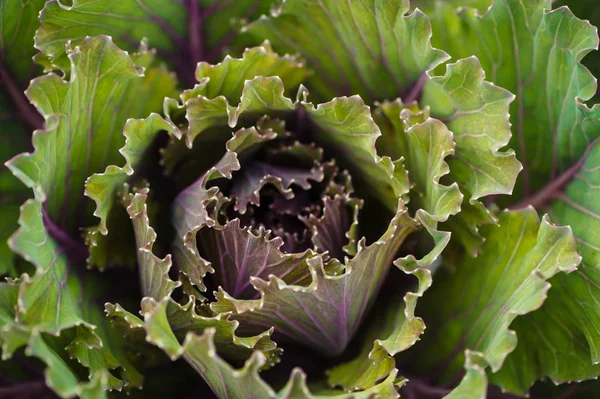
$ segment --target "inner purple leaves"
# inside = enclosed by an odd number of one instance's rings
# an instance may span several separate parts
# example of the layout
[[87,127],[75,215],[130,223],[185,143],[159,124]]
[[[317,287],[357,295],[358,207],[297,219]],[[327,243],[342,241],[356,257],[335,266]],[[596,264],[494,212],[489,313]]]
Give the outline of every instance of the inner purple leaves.
[[[352,214],[350,210],[353,200],[343,196],[338,195],[333,198],[326,196],[323,200],[323,213],[321,217],[316,217],[312,214],[304,220],[306,224],[310,229],[312,234],[312,241],[318,251],[323,252],[327,251],[330,256],[342,261],[345,255],[344,248],[349,242],[349,238],[347,236],[353,223]],[[355,216],[361,203],[356,202],[354,206],[356,211]]]
[[[313,144],[300,143],[294,140],[293,135],[282,132],[268,140],[260,140],[249,146],[243,144],[243,136],[234,138],[226,156],[233,156],[239,161],[231,174],[220,172],[206,182],[209,186],[219,190],[218,206],[211,211],[214,224],[205,225],[196,233],[196,244],[199,256],[205,261],[210,263],[214,272],[209,275],[207,280],[213,289],[220,287],[235,299],[254,299],[260,296],[252,283],[253,278],[268,280],[273,275],[291,285],[306,285],[311,282],[311,276],[306,260],[317,255],[316,251],[343,261],[346,246],[360,206],[360,200],[351,198],[351,185],[346,174],[338,174],[338,169],[333,161],[323,162],[323,150]],[[214,167],[219,171],[221,164],[230,165],[225,158]]]
[[258,277],[267,280],[269,275],[275,275],[290,284],[296,284],[308,278],[310,274],[306,260],[315,255],[312,251],[294,254],[285,254],[279,249],[283,244],[281,237],[270,238],[268,232],[262,227],[254,234],[250,228],[241,227],[239,219],[235,219],[225,225],[200,230],[197,235],[199,251],[203,258],[212,263],[215,273],[211,276],[216,286],[220,286],[233,297],[239,299],[251,299],[258,298],[259,294],[251,284],[251,277]]
[[310,181],[319,182],[323,180],[324,174],[322,167],[317,165],[311,169],[294,168],[278,166],[259,161],[255,161],[240,171],[234,179],[230,195],[236,198],[234,209],[242,215],[246,212],[248,204],[260,205],[260,191],[265,185],[270,184],[277,188],[282,195],[289,199],[293,198],[294,195],[291,189],[292,184],[298,185],[305,190],[310,189],[311,185]]

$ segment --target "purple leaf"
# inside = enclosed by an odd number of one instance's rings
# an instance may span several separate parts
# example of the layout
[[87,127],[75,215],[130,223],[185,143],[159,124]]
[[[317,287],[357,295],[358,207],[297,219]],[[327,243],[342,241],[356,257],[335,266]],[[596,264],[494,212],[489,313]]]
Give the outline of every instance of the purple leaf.
[[256,277],[265,279],[273,275],[291,284],[295,284],[306,279],[309,275],[307,260],[317,255],[309,250],[302,253],[290,254],[284,254],[280,249],[284,241],[278,237],[269,239],[269,231],[261,228],[256,236],[249,228],[241,228],[239,219],[235,219],[222,227],[204,228],[198,232],[198,246],[201,256],[210,262],[215,272],[211,277],[221,287],[231,294],[234,298],[245,299],[257,297],[258,293],[251,283],[251,278]]

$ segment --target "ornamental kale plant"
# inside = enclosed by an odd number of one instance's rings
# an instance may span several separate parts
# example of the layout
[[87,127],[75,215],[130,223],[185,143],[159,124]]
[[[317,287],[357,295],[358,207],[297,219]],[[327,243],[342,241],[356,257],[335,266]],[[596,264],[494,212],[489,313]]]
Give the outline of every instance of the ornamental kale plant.
[[0,397],[71,398],[340,398],[590,398],[599,397],[600,353],[600,107],[592,71],[600,72],[598,55],[584,56],[598,47],[599,10],[595,1],[505,0],[125,0],[0,0],[0,155],[6,167],[0,169]]

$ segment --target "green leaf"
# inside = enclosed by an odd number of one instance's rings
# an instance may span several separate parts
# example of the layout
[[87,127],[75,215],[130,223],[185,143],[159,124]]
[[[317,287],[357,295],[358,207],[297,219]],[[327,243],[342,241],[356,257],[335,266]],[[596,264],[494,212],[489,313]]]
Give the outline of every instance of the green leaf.
[[148,39],[150,45],[157,49],[162,59],[173,64],[180,78],[191,85],[196,64],[201,61],[217,62],[221,57],[227,48],[240,49],[249,44],[249,39],[237,32],[240,19],[252,19],[268,12],[275,0],[265,0],[258,2],[251,0],[237,0],[226,3],[216,0],[176,2],[170,1],[166,3],[159,0],[126,0],[116,3],[110,0],[74,0],[69,2],[53,0],[46,4],[41,15],[41,26],[35,36],[36,46],[56,64],[64,68],[70,67],[65,52],[65,44],[70,41],[76,47],[86,36],[111,35],[119,47],[128,50],[134,50],[142,39]]
[[[468,359],[469,364],[484,364],[495,373],[501,368],[507,355],[514,350],[517,344],[517,335],[508,326],[518,316],[534,311],[542,305],[550,286],[547,280],[561,271],[572,272],[580,261],[570,227],[554,227],[545,216],[541,222],[532,208],[516,212],[503,212],[499,218],[499,226],[486,226],[484,230],[485,241],[479,257],[475,258],[466,255],[455,270],[444,269],[439,272],[430,291],[420,303],[423,314],[431,334],[425,334],[422,341],[413,348],[420,355],[416,365],[419,370],[424,371],[441,367],[438,378],[442,381],[451,380],[459,370],[464,358],[461,348],[475,353],[482,360]],[[483,387],[484,391],[475,390],[471,393],[475,398],[485,394],[485,383],[477,383],[477,387]],[[475,377],[476,370],[468,372],[464,384]]]
[[[8,330],[2,335],[3,345],[13,350],[27,343],[26,352],[42,359],[52,370],[48,371],[48,385],[61,395],[95,397],[107,390],[141,385],[141,376],[125,355],[122,337],[109,327],[96,303],[99,284],[92,275],[82,280],[72,269],[80,266],[75,255],[69,262],[73,248],[57,242],[51,237],[75,234],[78,227],[92,224],[91,211],[83,200],[84,184],[88,174],[99,171],[115,158],[116,151],[123,143],[122,129],[127,117],[146,115],[149,109],[159,109],[163,96],[172,92],[175,85],[164,69],[152,67],[152,55],[147,51],[131,56],[119,49],[106,37],[87,38],[69,54],[72,64],[69,82],[52,73],[33,80],[27,94],[46,119],[46,128],[34,134],[34,153],[20,155],[8,163],[9,168],[35,193],[37,199],[28,201],[21,209],[21,228],[11,239],[12,250],[36,266],[35,274],[22,276],[18,282],[18,306],[14,321],[6,324]],[[89,370],[90,386],[81,380],[80,370],[75,370],[70,357]],[[143,93],[148,101],[130,101]],[[115,376],[108,370],[119,369]],[[145,66],[145,75],[140,74]]]
[[502,152],[498,151],[507,144],[511,136],[507,108],[514,98],[509,92],[485,80],[485,73],[476,57],[470,57],[448,65],[444,76],[434,77],[425,83],[422,102],[431,108],[431,115],[442,120],[453,133],[456,144],[456,154],[449,162],[454,177],[465,192],[469,194],[471,203],[484,196],[511,193],[517,173],[522,169],[512,150]]
[[[119,231],[107,237],[109,225],[122,222],[118,211],[113,211],[116,199],[124,189],[124,184],[135,172],[134,168],[142,164],[148,150],[156,137],[161,131],[165,131],[172,135],[180,137],[177,129],[157,114],[153,113],[145,119],[128,119],[124,127],[123,134],[125,138],[125,145],[119,150],[126,162],[123,167],[108,165],[103,173],[96,173],[87,178],[85,182],[85,195],[97,204],[93,215],[100,219],[100,225],[86,230],[86,241],[90,249],[90,263],[98,265],[101,269],[112,262],[119,264],[133,264],[134,262],[126,256],[120,259],[119,254],[108,255],[118,246],[125,247],[124,243],[134,245],[134,243],[119,236]],[[127,250],[123,251],[128,254]]]
[[105,390],[108,385],[108,372],[102,371],[94,375],[89,383],[81,383],[77,376],[65,361],[44,339],[40,333],[33,333],[30,340],[26,353],[31,356],[35,356],[43,360],[48,366],[45,372],[46,380],[47,385],[64,398],[78,396],[84,399],[93,398],[106,398],[106,394]]
[[47,2],[41,15],[41,25],[35,36],[36,47],[52,59],[55,64],[69,68],[68,54],[65,50],[65,44],[70,41],[76,47],[86,36],[110,35],[115,39],[118,46],[126,49],[135,50],[139,42],[144,38],[148,38],[152,47],[167,50],[177,48],[177,44],[173,42],[175,37],[184,37],[186,16],[184,7],[175,2],[161,3],[153,1],[142,3],[132,0],[116,3],[108,1],[78,0],[67,2],[54,0]]
[[[593,25],[597,27],[600,26],[600,10],[594,0],[570,1],[563,0],[553,1],[553,7],[568,6],[574,14],[589,21]],[[600,76],[600,52],[595,51],[585,57],[582,62],[591,72],[593,76]],[[597,91],[593,101],[597,103],[599,98],[599,92]]]
[[163,259],[158,258],[153,252],[153,247],[157,237],[155,230],[150,225],[146,202],[148,197],[149,189],[145,188],[133,194],[127,193],[122,200],[132,221],[135,234],[138,258],[138,267],[140,279],[141,290],[144,297],[149,297],[158,300],[171,295],[174,289],[180,285],[178,282],[172,281],[169,277],[169,271],[172,265],[171,257],[169,254]]
[[416,204],[412,206],[418,216],[424,212],[437,221],[446,221],[450,215],[454,215],[459,212],[463,196],[456,182],[448,186],[441,185],[439,180],[450,172],[445,159],[454,153],[455,144],[453,135],[441,121],[429,117],[429,111],[419,111],[417,103],[407,107],[399,100],[392,102],[385,102],[379,105],[374,114],[374,118],[383,133],[377,144],[377,150],[383,154],[388,154],[395,159],[402,158],[412,184],[411,191],[415,193]]
[[515,0],[497,0],[485,16],[479,17],[471,10],[466,9],[455,13],[445,6],[440,6],[433,17],[434,29],[441,33],[432,40],[456,57],[475,53],[492,80],[515,93],[517,97],[511,108],[511,121],[516,132],[511,142],[525,168],[515,194],[503,203],[520,201],[515,208],[530,204],[549,210],[554,222],[572,226],[583,261],[579,270],[568,275],[559,275],[550,280],[551,286],[547,300],[540,310],[516,319],[513,326],[519,337],[519,344],[498,373],[491,376],[492,381],[510,392],[526,393],[535,380],[548,377],[557,383],[593,378],[598,375],[600,337],[597,333],[600,323],[597,317],[598,281],[596,267],[599,246],[590,224],[596,220],[594,176],[596,141],[600,133],[600,107],[587,108],[583,103],[596,93],[596,80],[581,63],[584,56],[598,46],[597,30],[587,22],[578,19],[565,7],[550,11],[551,1],[520,2]]
[[596,93],[595,80],[588,70],[579,63],[583,57],[599,44],[596,29],[587,22],[576,19],[566,7],[550,11],[551,0],[535,0],[524,3],[518,0],[497,0],[484,16],[479,16],[470,8],[456,12],[446,9],[435,16],[433,23],[436,34],[432,41],[454,57],[464,57],[476,54],[489,79],[517,96],[511,106],[510,113],[514,134],[510,142],[524,167],[511,200],[535,193],[547,182],[555,178],[577,161],[589,143],[597,135],[587,133],[585,125],[591,111],[581,104]]
[[169,298],[165,298],[159,302],[146,297],[142,301],[142,314],[145,320],[146,340],[162,349],[173,361],[183,354],[179,343],[184,341],[188,334],[202,334],[207,330],[215,330],[214,342],[220,354],[230,361],[241,364],[247,360],[255,351],[260,353],[266,361],[261,367],[265,369],[271,367],[278,362],[282,351],[271,339],[273,329],[264,330],[255,335],[241,337],[236,334],[239,324],[226,314],[217,314],[213,312],[206,306],[199,306],[197,311],[195,297],[189,297],[187,303],[182,305]]
[[494,0],[411,0],[410,5],[414,8],[419,8],[432,20],[438,17],[435,13],[443,9],[446,10],[454,11],[458,8],[465,8],[467,7],[476,9],[482,16],[492,4]]
[[509,141],[511,136],[508,107],[515,97],[509,92],[485,80],[485,73],[476,57],[470,57],[447,65],[445,76],[433,77],[424,84],[422,102],[431,108],[431,115],[445,123],[448,129],[453,132],[456,147],[455,154],[448,161],[451,173],[450,178],[456,181],[465,196],[462,208],[466,214],[449,223],[447,228],[455,234],[466,249],[472,254],[476,254],[482,240],[477,231],[478,225],[492,223],[496,220],[485,207],[479,202],[480,198],[492,195],[512,193],[517,176],[522,167],[513,150],[501,150]]
[[215,333],[215,329],[208,329],[200,336],[191,334],[187,336],[182,348],[184,356],[188,362],[207,382],[218,397],[243,398],[253,397],[268,398],[276,397],[275,393],[270,386],[260,379],[257,372],[266,362],[265,357],[259,352],[254,352],[250,359],[246,362],[242,370],[233,371],[229,365],[221,360],[217,355],[213,340]]
[[[573,230],[577,244],[578,251],[582,257],[582,263],[578,270],[568,275],[558,275],[550,280],[552,287],[548,294],[548,298],[541,309],[529,315],[517,319],[513,326],[519,337],[519,344],[515,352],[507,358],[505,367],[497,374],[492,376],[493,382],[512,392],[525,393],[536,380],[549,376],[555,383],[559,383],[596,378],[600,370],[600,336],[597,328],[600,324],[597,304],[600,299],[599,279],[600,239],[596,226],[600,223],[600,209],[597,199],[597,191],[600,186],[600,144],[596,143],[591,148],[578,172],[563,192],[558,194],[549,211],[553,221],[562,224],[569,224]],[[520,371],[516,373],[517,364]]]
[[[226,57],[223,62],[213,65],[203,62],[198,65],[195,76],[199,83],[193,89],[185,91],[181,94],[181,104],[173,99],[165,101],[165,112],[178,126],[183,124],[188,126],[184,133],[186,145],[191,149],[194,139],[201,135],[211,137],[211,130],[221,126],[235,127],[240,116],[248,117],[256,119],[266,113],[284,112],[293,110],[293,102],[284,96],[285,91],[289,94],[298,87],[306,75],[306,69],[291,56],[278,56],[266,43],[261,46],[247,49],[241,58]],[[185,108],[185,115],[181,114],[180,108]],[[224,133],[226,140],[230,138],[230,134]]]
[[177,353],[181,353],[185,359],[204,379],[218,397],[228,397],[232,399],[244,399],[250,397],[270,399],[315,399],[319,398],[356,399],[364,399],[374,397],[387,397],[394,398],[398,397],[394,382],[397,373],[392,373],[382,382],[364,391],[349,394],[342,391],[328,390],[322,393],[312,394],[306,385],[306,375],[299,369],[294,369],[288,382],[281,392],[277,393],[259,376],[259,370],[265,365],[267,360],[261,352],[255,350],[241,369],[235,369],[218,355],[214,342],[214,338],[216,333],[214,328],[208,328],[200,335],[189,332],[182,346],[176,348]]
[[0,283],[0,342],[2,346],[2,360],[5,361],[11,357],[15,350],[27,344],[29,338],[30,332],[28,328],[19,324],[16,320],[17,304],[19,292],[19,286],[5,283]]
[[[23,83],[30,79],[35,73],[39,72],[37,67],[32,63],[32,58],[36,52],[33,37],[38,26],[38,15],[40,11],[44,6],[45,0],[17,0],[13,1],[2,1],[0,4],[0,48],[2,51],[2,60],[1,64],[4,71],[10,74],[12,83]],[[6,76],[2,76],[4,89],[10,90],[10,82],[5,81]]]
[[[317,127],[317,132],[313,133],[314,139],[321,145],[332,150],[337,155],[336,159],[341,165],[349,170],[358,182],[358,187],[366,186],[357,195],[364,197],[371,196],[377,198],[391,210],[395,210],[399,198],[408,192],[409,186],[406,172],[401,159],[394,161],[389,157],[382,157],[377,154],[375,143],[381,133],[379,128],[371,116],[370,110],[359,96],[338,97],[326,103],[315,105],[304,100],[301,104],[309,119]],[[370,191],[370,195],[363,195]],[[308,96],[305,91],[304,97]]]
[[[11,158],[29,149],[30,131],[41,126],[42,119],[28,102],[23,93],[28,80],[32,78],[38,71],[31,58],[34,54],[33,36],[38,25],[36,18],[45,0],[26,1],[17,0],[0,2],[0,51],[2,55],[0,62],[0,79],[3,83],[0,87],[0,139],[2,143],[0,147],[0,161],[2,165]],[[3,166],[0,170],[0,191],[2,195],[0,202],[0,275],[9,274],[16,278],[14,257],[7,245],[8,237],[16,230],[20,204],[28,197],[29,191]]]
[[[427,212],[440,223],[450,220],[443,228],[451,230],[470,253],[476,253],[482,241],[477,231],[478,225],[494,223],[495,219],[483,206],[478,199],[486,196],[511,192],[521,167],[512,150],[500,151],[510,138],[510,127],[507,110],[513,96],[506,91],[484,80],[484,74],[477,60],[472,57],[448,65],[445,76],[433,76],[424,85],[421,102],[428,105],[420,112],[417,103],[403,104],[401,100],[382,102],[375,111],[374,117],[382,132],[382,136],[377,142],[377,147],[380,152],[395,159],[402,157],[416,202],[413,209]],[[442,177],[455,183],[443,186],[438,182]],[[462,207],[462,212],[454,217]]]
[[[48,216],[66,235],[75,235],[79,227],[89,226],[94,223],[88,203],[82,195],[87,177],[120,160],[118,149],[124,145],[123,127],[128,118],[145,116],[152,110],[160,109],[164,96],[172,93],[174,88],[173,78],[162,68],[152,68],[152,55],[144,49],[132,58],[125,52],[117,48],[108,37],[86,38],[78,47],[68,52],[72,64],[70,80],[65,81],[53,73],[34,79],[26,94],[46,119],[46,128],[34,134],[33,143],[35,149],[33,153],[19,155],[8,163],[9,168],[29,187],[33,189],[37,199],[43,202]],[[96,264],[93,239],[90,263]],[[107,207],[100,204],[100,216],[105,216]],[[99,231],[106,235],[106,226],[101,224]],[[136,101],[141,95],[146,101]],[[115,201],[109,196],[105,201]],[[56,154],[61,154],[62,158],[56,158]]]
[[19,121],[12,119],[11,111],[8,100],[0,92],[0,109],[2,113],[0,117],[0,139],[3,143],[0,147],[0,189],[2,196],[0,200],[0,275],[4,275],[8,274],[13,277],[17,277],[15,267],[15,256],[9,248],[7,243],[10,236],[17,228],[17,223],[19,212],[19,207],[30,195],[29,190],[21,184],[8,169],[4,168],[4,162],[18,154],[28,149],[27,139],[29,135],[26,129]]
[[[10,240],[11,249],[36,266],[36,273],[31,276],[25,274],[20,278],[18,286],[2,286],[2,331],[0,335],[4,358],[9,357],[16,348],[26,345],[26,354],[38,357],[47,364],[47,384],[61,396],[83,395],[86,390],[85,380],[81,381],[78,373],[66,359],[72,357],[89,370],[90,378],[95,381],[102,374],[102,384],[96,389],[100,392],[110,389],[121,389],[126,385],[141,386],[141,376],[127,358],[121,338],[105,324],[105,320],[94,299],[99,295],[99,285],[91,276],[83,281],[73,272],[65,257],[46,230],[42,218],[42,205],[39,201],[29,200],[21,207],[20,228]],[[121,367],[120,378],[115,377],[108,371]],[[51,345],[45,337],[57,336]]]
[[541,382],[535,385],[532,389],[532,395],[536,395],[536,397],[555,397],[559,395],[568,395],[570,399],[584,399],[588,398],[598,390],[598,381],[595,380],[587,381],[575,382],[568,384],[556,385],[551,382]]
[[315,72],[308,80],[311,90],[315,91],[319,100],[327,100],[337,96],[358,94],[368,103],[378,100],[392,99],[409,93],[423,73],[447,59],[446,54],[430,46],[431,29],[428,18],[420,11],[407,15],[410,3],[406,0],[397,1],[381,0],[353,1],[340,3],[333,0],[287,0],[271,12],[271,17],[262,17],[244,29],[257,37],[270,39],[276,50],[289,53],[300,53]]
[[22,323],[56,335],[62,330],[70,327],[81,326],[88,328],[92,332],[94,327],[83,320],[79,303],[81,288],[77,279],[69,270],[69,266],[65,255],[60,253],[58,246],[51,238],[44,225],[42,218],[42,205],[39,201],[29,200],[22,206],[19,222],[20,228],[11,238],[10,243],[11,249],[36,266],[37,271],[34,276],[23,275],[19,285],[18,320]]
[[465,352],[465,360],[464,367],[466,371],[465,375],[458,386],[450,392],[451,393],[445,397],[449,399],[485,399],[487,396],[487,383],[486,372],[485,370],[488,364],[484,356],[478,352],[473,352],[467,349]]
[[410,5],[414,8],[417,7],[422,10],[433,20],[432,14],[437,11],[444,8],[453,10],[459,7],[470,7],[478,10],[480,14],[484,14],[487,9],[489,8],[493,1],[491,0],[412,0]]

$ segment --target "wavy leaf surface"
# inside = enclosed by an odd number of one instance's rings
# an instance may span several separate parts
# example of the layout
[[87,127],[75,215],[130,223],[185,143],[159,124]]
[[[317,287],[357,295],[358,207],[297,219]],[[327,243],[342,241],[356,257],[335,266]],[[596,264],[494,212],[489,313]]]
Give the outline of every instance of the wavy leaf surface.
[[[469,368],[466,378],[456,389],[460,392],[474,380],[479,381],[470,391],[474,398],[485,394],[486,377],[476,378],[472,373],[490,368],[492,372],[497,372],[503,365],[506,358],[516,347],[518,338],[514,331],[509,329],[510,324],[517,316],[529,313],[541,307],[551,285],[546,281],[560,272],[573,272],[581,260],[576,251],[575,241],[570,228],[553,226],[545,216],[541,222],[532,207],[522,211],[504,212],[500,215],[499,226],[485,227],[485,242],[479,257],[473,258],[467,255],[454,271],[444,270],[437,274],[432,287],[420,304],[426,322],[433,333],[424,335],[423,340],[412,349],[420,353],[419,368],[424,371],[440,367],[438,377],[443,381],[451,380],[458,373],[466,355]],[[464,286],[478,287],[474,290],[465,291]],[[471,365],[478,366],[471,372]]]
[[[515,134],[511,141],[524,168],[513,197],[505,202],[518,202],[515,209],[531,204],[549,212],[554,222],[572,226],[583,261],[578,271],[567,275],[559,275],[550,280],[553,287],[548,294],[548,299],[540,310],[516,319],[513,327],[521,339],[514,353],[508,356],[505,367],[491,377],[493,382],[512,392],[526,393],[535,380],[547,377],[558,383],[597,377],[598,346],[600,341],[596,333],[600,325],[596,317],[597,292],[596,261],[598,248],[590,225],[595,219],[596,211],[589,198],[595,198],[593,165],[600,129],[600,115],[598,105],[588,108],[584,103],[596,93],[596,81],[580,61],[598,45],[597,29],[576,17],[564,6],[551,11],[551,1],[526,2],[503,0],[495,2],[486,15],[480,16],[470,9],[453,12],[448,6],[440,5],[432,16],[434,28],[441,33],[432,40],[454,56],[476,53],[491,80],[516,93],[516,100],[511,106],[511,120]],[[461,47],[454,42],[456,37],[461,37]]]

